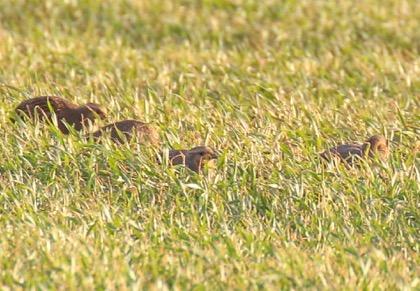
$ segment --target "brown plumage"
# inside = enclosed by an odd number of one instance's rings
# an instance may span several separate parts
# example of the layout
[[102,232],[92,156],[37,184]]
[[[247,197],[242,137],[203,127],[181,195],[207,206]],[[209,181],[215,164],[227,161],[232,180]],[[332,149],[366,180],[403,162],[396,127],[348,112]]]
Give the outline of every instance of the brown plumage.
[[156,146],[160,144],[159,136],[154,128],[148,124],[140,121],[134,120],[123,120],[105,126],[100,129],[92,134],[95,139],[99,138],[105,134],[109,134],[112,140],[117,143],[121,143],[132,140],[136,136],[140,142],[144,142],[149,143]]
[[194,172],[200,173],[203,167],[205,162],[211,160],[219,158],[217,154],[213,149],[209,147],[203,146],[199,146],[193,148],[189,150],[169,150],[169,161],[171,165],[177,165],[181,164],[184,165]]
[[389,153],[388,142],[384,136],[378,135],[374,135],[368,139],[365,143],[361,144],[347,144],[339,145],[335,147],[329,149],[320,154],[322,158],[328,161],[336,159],[345,162],[349,164],[353,164],[356,159],[362,159],[368,157],[372,158],[376,156],[383,160],[387,160]]
[[86,125],[89,119],[92,123],[98,117],[104,120],[105,114],[98,104],[90,103],[80,106],[72,103],[60,97],[54,96],[41,96],[26,100],[18,105],[15,110],[20,117],[34,119],[37,115],[40,120],[52,121],[52,113],[55,113],[60,131],[65,134],[69,134],[69,131],[65,124],[66,123],[70,126],[74,127],[75,130],[79,131]]

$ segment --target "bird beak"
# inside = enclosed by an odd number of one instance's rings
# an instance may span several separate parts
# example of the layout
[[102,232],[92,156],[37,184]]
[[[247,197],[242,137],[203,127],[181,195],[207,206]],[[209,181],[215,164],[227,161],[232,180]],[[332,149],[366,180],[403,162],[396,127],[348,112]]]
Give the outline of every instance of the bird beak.
[[100,119],[105,120],[107,119],[107,112],[103,111],[99,112],[101,113],[96,113],[99,117]]
[[217,159],[219,157],[219,153],[217,152],[213,152],[210,157],[212,159]]

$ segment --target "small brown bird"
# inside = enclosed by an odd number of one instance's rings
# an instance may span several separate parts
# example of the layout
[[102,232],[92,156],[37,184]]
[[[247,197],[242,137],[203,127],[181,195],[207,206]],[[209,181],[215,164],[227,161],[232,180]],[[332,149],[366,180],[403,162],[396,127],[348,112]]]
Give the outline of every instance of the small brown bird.
[[351,164],[357,159],[362,159],[368,157],[372,158],[376,156],[385,161],[388,158],[389,152],[388,142],[384,136],[378,135],[374,135],[368,139],[365,143],[361,144],[349,144],[339,145],[335,147],[329,149],[321,153],[321,157],[326,160],[329,161],[337,158],[341,161]]
[[219,158],[217,154],[212,148],[205,146],[199,146],[193,148],[189,150],[169,150],[169,161],[171,165],[180,165],[180,164],[184,165],[194,172],[199,173],[201,172],[205,162],[211,160]]
[[98,104],[90,103],[80,106],[72,103],[60,97],[54,96],[41,96],[25,100],[16,107],[15,111],[20,117],[34,119],[37,115],[40,120],[52,121],[52,113],[55,113],[60,131],[65,134],[69,134],[69,131],[65,124],[66,123],[70,126],[74,127],[75,130],[79,131],[86,125],[88,120],[92,122],[98,117],[105,120],[105,114]]
[[134,120],[123,120],[105,126],[100,129],[92,134],[95,139],[99,138],[105,134],[110,134],[112,140],[117,143],[123,143],[132,140],[136,135],[140,142],[147,142],[151,144],[156,146],[160,144],[159,136],[155,129],[148,124],[140,121]]

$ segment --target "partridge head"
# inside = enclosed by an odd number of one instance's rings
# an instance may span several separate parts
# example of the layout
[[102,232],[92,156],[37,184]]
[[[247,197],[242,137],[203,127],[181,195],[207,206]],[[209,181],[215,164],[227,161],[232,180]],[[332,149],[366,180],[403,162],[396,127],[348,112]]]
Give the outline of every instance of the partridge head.
[[188,150],[171,150],[169,153],[169,160],[171,165],[178,165],[180,164],[184,165],[194,172],[200,173],[202,170],[205,163],[211,160],[219,158],[215,150],[209,147],[205,146],[198,146]]
[[344,162],[348,164],[353,164],[356,160],[361,159],[378,157],[383,160],[385,160],[388,158],[389,152],[388,142],[384,136],[378,135],[374,135],[368,139],[365,143],[361,144],[343,144],[329,149],[321,153],[321,157],[327,161],[334,160],[338,160]]

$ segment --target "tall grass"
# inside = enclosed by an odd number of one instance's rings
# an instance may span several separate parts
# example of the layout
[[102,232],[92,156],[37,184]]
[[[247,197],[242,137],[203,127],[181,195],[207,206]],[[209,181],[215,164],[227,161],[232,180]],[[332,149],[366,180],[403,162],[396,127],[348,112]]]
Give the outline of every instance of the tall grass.
[[[120,288],[195,289],[419,289],[419,129],[420,64],[419,3],[413,0],[389,1],[234,1],[222,0],[186,1],[154,0],[150,1],[120,0],[57,1],[16,0],[0,2],[0,134],[2,142],[0,155],[0,285],[12,288],[116,289]],[[98,102],[106,107],[110,121],[135,118],[156,124],[165,148],[187,148],[201,144],[213,146],[221,152],[220,158],[199,177],[180,167],[169,168],[154,161],[157,150],[138,146],[116,146],[108,142],[99,145],[85,140],[79,135],[63,136],[53,127],[9,122],[9,116],[22,99],[45,94],[61,95],[77,103]],[[384,134],[391,142],[392,155],[387,163],[366,163],[356,169],[319,165],[318,152],[343,141],[363,140],[377,133]]]

